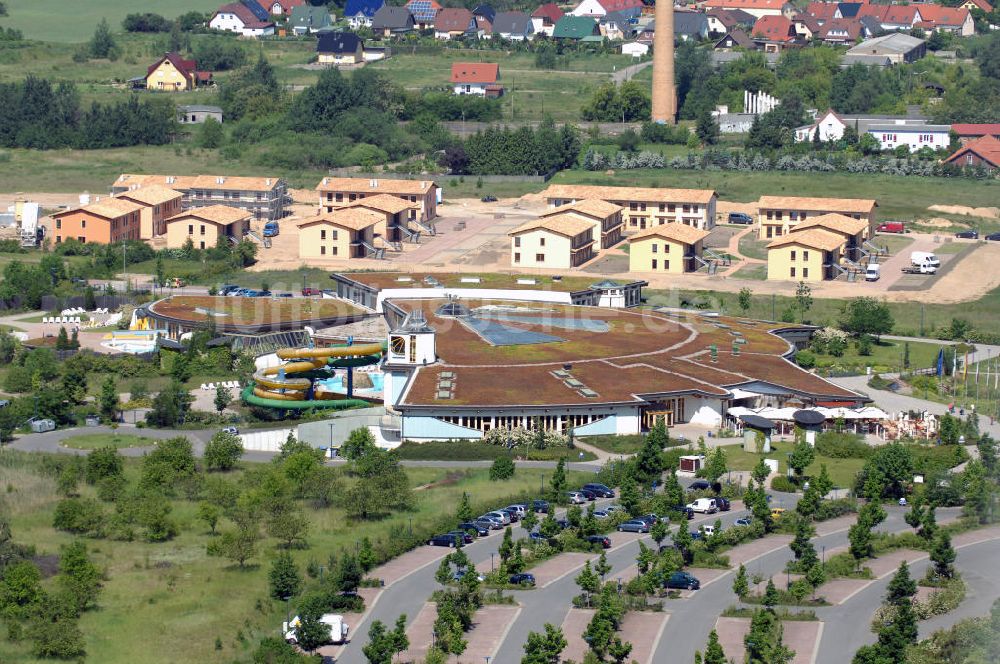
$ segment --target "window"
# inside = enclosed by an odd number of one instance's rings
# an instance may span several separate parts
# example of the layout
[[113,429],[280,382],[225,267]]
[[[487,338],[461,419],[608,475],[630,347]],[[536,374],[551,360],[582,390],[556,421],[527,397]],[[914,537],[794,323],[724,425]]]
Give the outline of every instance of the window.
[[513,262],[516,263],[520,263],[521,257],[520,259],[521,254],[519,252],[515,252],[517,253],[514,253],[514,257]]
[[809,251],[807,250],[803,250],[803,261],[809,261]]
[[658,246],[654,241],[651,246],[651,252],[655,254],[656,253],[658,253]]
[[682,206],[682,212],[684,213],[688,213],[692,210],[690,210],[690,205],[688,205],[686,204]]
[[773,211],[768,210],[766,214],[767,221],[768,220],[772,220],[773,218]]
[[204,241],[200,241],[199,246],[200,249],[205,249],[205,243]]
[[56,222],[56,230],[61,229],[61,219],[57,219]]
[[206,234],[205,229],[205,225],[203,224],[200,225],[200,230],[199,235],[203,236]]
[[665,243],[664,246],[664,253],[670,253],[671,244]]
[[83,219],[81,222],[81,228],[85,229],[86,227],[86,219]]
[[321,229],[320,232],[320,239],[322,240],[326,240],[327,238],[327,232],[325,229]]
[[773,234],[773,227],[771,226],[767,226],[766,231],[766,237],[768,238],[772,238]]
[[969,164],[973,164],[973,156],[971,153],[967,153],[966,156],[966,163]]
[[539,240],[539,246],[545,246],[545,238],[543,237],[542,236]]
[[320,249],[320,254],[322,255],[326,255],[326,246],[321,246]]
[[797,257],[797,253],[796,250],[791,250],[790,253],[790,259],[791,261],[795,261]]
[[634,201],[633,201],[629,203],[629,209],[632,211],[637,211],[638,209],[638,203]]
[[337,255],[338,253],[338,247],[334,246],[333,246],[331,251],[332,255]]
[[660,212],[664,212],[665,210],[665,205],[664,203],[660,203],[658,209]]
[[804,267],[802,273],[803,280],[804,279],[808,279],[809,275],[809,268],[805,267]]
[[667,209],[667,211],[672,213],[676,211],[676,205],[674,204],[668,204]]
[[86,243],[86,237],[84,236],[78,236],[77,238],[80,243]]
[[331,235],[332,240],[336,241],[337,239],[338,241],[338,231],[336,230],[332,230]]
[[194,234],[193,227],[194,229],[193,225],[188,225],[188,235],[192,235]]
[[655,271],[658,267],[658,263],[657,259],[652,259],[651,264],[651,269]]
[[670,261],[668,260],[664,260],[664,270],[669,270],[670,268]]
[[791,267],[790,270],[790,277],[795,278],[796,276],[796,269],[795,267]]
[[334,199],[338,202],[342,202],[343,200],[343,193],[336,193],[336,198]]
[[541,253],[537,253],[535,257],[536,262],[544,262],[545,258],[545,255]]

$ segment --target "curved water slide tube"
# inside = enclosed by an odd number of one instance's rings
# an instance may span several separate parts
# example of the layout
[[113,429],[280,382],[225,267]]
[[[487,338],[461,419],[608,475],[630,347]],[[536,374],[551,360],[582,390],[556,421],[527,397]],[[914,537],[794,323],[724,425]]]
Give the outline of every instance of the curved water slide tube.
[[312,380],[308,377],[295,375],[318,371],[327,367],[338,368],[352,368],[378,363],[385,350],[385,345],[376,343],[314,348],[280,349],[276,353],[281,360],[295,360],[279,366],[259,369],[253,375],[254,385],[245,388],[241,396],[245,402],[253,405],[289,409],[332,408],[338,409],[371,405],[368,401],[350,398],[336,399],[312,399]]

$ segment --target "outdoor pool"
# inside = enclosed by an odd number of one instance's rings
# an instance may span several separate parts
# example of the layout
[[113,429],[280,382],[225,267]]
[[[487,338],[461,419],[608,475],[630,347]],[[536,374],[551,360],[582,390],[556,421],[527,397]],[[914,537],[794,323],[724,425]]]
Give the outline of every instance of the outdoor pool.
[[[342,374],[338,374],[331,378],[321,379],[315,380],[315,387],[321,387],[327,391],[343,394],[347,394],[346,381],[346,376]],[[367,388],[362,388],[358,387],[358,379],[361,372],[355,372],[355,393],[360,394],[371,394],[382,393],[384,384],[382,372],[372,372],[367,374],[372,380],[373,387]]]

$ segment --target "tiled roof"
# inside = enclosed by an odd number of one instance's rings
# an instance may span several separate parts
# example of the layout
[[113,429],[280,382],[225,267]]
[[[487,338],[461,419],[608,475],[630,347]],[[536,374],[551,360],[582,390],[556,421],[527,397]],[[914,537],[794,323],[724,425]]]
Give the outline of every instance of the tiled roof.
[[417,208],[417,204],[405,201],[397,196],[386,194],[379,194],[372,196],[368,196],[350,203],[343,207],[357,207],[368,208],[394,214],[413,208]]
[[527,13],[516,11],[498,12],[493,21],[493,31],[502,34],[527,35],[530,31],[531,25],[531,18]]
[[789,233],[783,237],[775,239],[766,246],[771,249],[794,244],[828,251],[832,251],[843,245],[845,241],[841,235],[823,229],[813,228]]
[[877,205],[876,200],[866,199],[852,199],[809,197],[779,196],[761,196],[757,205],[761,209],[795,210],[829,212],[845,212],[870,213]]
[[819,33],[820,39],[833,39],[855,41],[860,35],[862,27],[859,19],[842,19],[833,19],[824,23]]
[[709,232],[700,230],[682,223],[666,223],[668,224],[656,225],[639,231],[633,234],[629,239],[629,243],[639,240],[646,239],[650,237],[659,237],[664,239],[677,241],[686,244],[690,245],[694,244],[708,236]]
[[535,230],[546,230],[569,237],[575,236],[595,228],[595,222],[587,221],[571,214],[563,213],[555,215],[531,220],[511,230],[508,234],[512,236]]
[[182,176],[143,174],[121,174],[114,184],[115,187],[147,186],[155,184],[163,185],[176,190],[204,189],[210,190],[269,191],[275,188],[280,182],[279,178],[208,175],[192,176]]
[[587,199],[563,205],[549,210],[540,215],[542,217],[552,216],[566,212],[575,212],[603,219],[611,216],[624,209],[620,206],[600,199]]
[[358,207],[346,207],[312,217],[305,218],[296,222],[296,226],[302,227],[320,223],[326,223],[357,231],[374,225],[385,220],[384,215]]
[[434,0],[409,0],[405,6],[408,9],[415,19],[425,23],[433,21],[438,11],[442,10],[442,6]]
[[87,205],[57,213],[52,216],[60,216],[72,212],[77,212],[82,211],[109,219],[115,219],[128,214],[134,212],[144,209],[145,206],[134,202],[115,198],[107,198]]
[[495,63],[453,63],[451,70],[451,83],[495,83],[499,76],[499,65]]
[[795,38],[794,28],[791,21],[786,17],[782,15],[767,15],[758,19],[753,28],[752,33],[754,37],[761,38],[773,41],[789,41]]
[[360,15],[370,18],[374,16],[377,11],[384,5],[384,0],[347,0],[344,13],[344,17],[352,17]]
[[957,123],[952,125],[952,130],[956,132],[959,136],[975,136],[1000,135],[1000,123],[972,124],[974,123]]
[[559,20],[564,14],[563,10],[559,8],[557,4],[549,2],[540,6],[530,15],[534,18],[542,18],[546,19],[553,24]]
[[691,203],[708,204],[715,195],[714,190],[702,189],[679,189],[657,188],[623,187],[608,186],[555,184],[548,187],[542,194],[549,199],[598,199],[608,201],[631,201],[677,203]]
[[432,181],[382,178],[378,179],[324,177],[315,189],[319,191],[365,193],[372,192],[390,194],[423,195],[437,185]]
[[372,27],[376,30],[401,30],[412,29],[414,25],[414,18],[407,7],[399,7],[388,5],[383,5],[372,17],[373,22]]
[[190,208],[166,220],[168,224],[186,219],[193,218],[199,219],[223,225],[228,225],[239,221],[248,219],[252,216],[249,211],[224,205],[212,205],[210,206]]
[[829,2],[818,2],[814,1],[807,4],[806,13],[822,21],[831,20],[836,12],[837,8],[837,3]]
[[641,9],[644,3],[640,0],[597,0],[605,10],[607,12],[621,11],[633,9]]
[[800,222],[791,229],[796,233],[809,228],[817,227],[824,229],[832,230],[851,235],[856,235],[869,227],[868,222],[863,219],[857,219],[843,215],[834,213],[830,213],[812,217]]
[[243,24],[245,28],[258,29],[273,25],[273,23],[260,19],[249,9],[245,5],[238,2],[234,2],[222,6],[216,11],[215,15],[222,13],[228,13],[235,14]]
[[704,4],[708,8],[716,8],[752,10],[775,10],[780,11],[785,4],[785,0],[709,0]]
[[961,7],[947,7],[929,3],[920,5],[920,13],[923,20],[936,26],[961,26],[969,18],[970,14],[968,9]]
[[186,77],[192,77],[197,68],[195,60],[187,60],[183,58],[176,52],[167,53],[153,64],[148,67],[147,72],[147,77],[153,74],[160,65],[165,61],[169,61],[176,70]]
[[945,161],[951,163],[957,161],[964,155],[970,153],[977,155],[982,159],[995,167],[1000,167],[1000,141],[992,136],[985,136],[969,143],[957,151]]
[[727,39],[732,41],[733,45],[746,48],[752,48],[754,44],[753,40],[747,35],[745,31],[739,28],[734,28],[716,42],[714,47],[719,48],[724,47]]
[[435,17],[434,26],[435,30],[441,32],[464,32],[468,30],[473,23],[473,16],[470,10],[463,8],[446,8],[439,11]]
[[167,187],[159,185],[146,186],[119,194],[116,198],[124,198],[129,200],[147,205],[158,205],[173,200],[182,198],[183,194]]

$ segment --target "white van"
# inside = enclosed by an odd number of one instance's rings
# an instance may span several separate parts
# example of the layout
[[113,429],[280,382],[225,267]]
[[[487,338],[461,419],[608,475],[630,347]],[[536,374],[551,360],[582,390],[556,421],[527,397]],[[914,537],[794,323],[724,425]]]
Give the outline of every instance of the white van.
[[880,264],[870,264],[866,267],[865,278],[866,281],[871,282],[878,281],[880,277]]
[[689,504],[686,507],[697,513],[712,514],[718,512],[718,507],[715,498],[700,498]]
[[[343,616],[338,614],[325,614],[321,617],[320,621],[330,627],[330,642],[334,644],[341,644],[346,643],[349,629],[348,625],[344,623]],[[297,638],[296,630],[300,624],[300,620],[299,616],[295,616],[291,622],[282,622],[282,632],[286,641],[291,644],[297,644]]]
[[915,266],[927,266],[935,268],[940,267],[940,261],[936,255],[932,252],[918,251],[913,251],[911,254],[911,264]]

